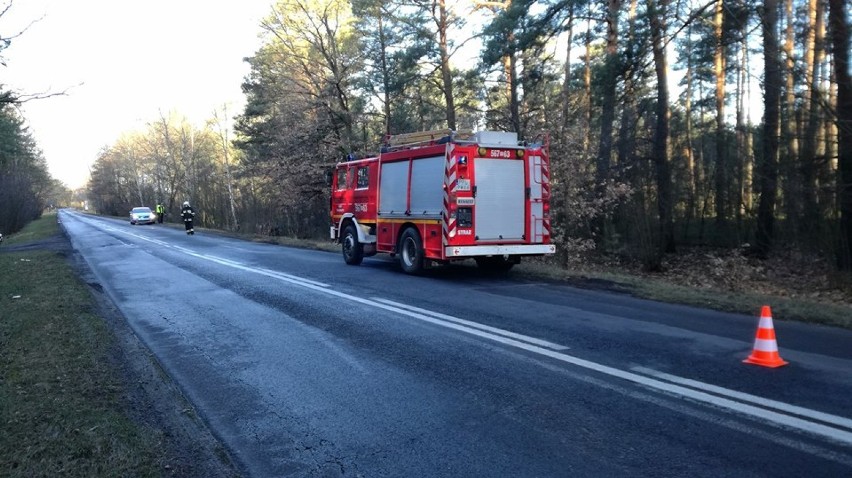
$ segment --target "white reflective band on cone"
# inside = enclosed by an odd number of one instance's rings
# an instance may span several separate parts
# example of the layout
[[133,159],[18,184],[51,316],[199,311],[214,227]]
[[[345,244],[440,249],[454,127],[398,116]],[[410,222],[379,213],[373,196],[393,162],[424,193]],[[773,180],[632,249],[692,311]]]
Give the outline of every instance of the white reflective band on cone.
[[774,329],[773,323],[771,317],[761,317],[760,320],[759,324],[759,328],[768,329]]
[[777,342],[773,340],[756,339],[754,345],[754,350],[765,352],[778,352]]

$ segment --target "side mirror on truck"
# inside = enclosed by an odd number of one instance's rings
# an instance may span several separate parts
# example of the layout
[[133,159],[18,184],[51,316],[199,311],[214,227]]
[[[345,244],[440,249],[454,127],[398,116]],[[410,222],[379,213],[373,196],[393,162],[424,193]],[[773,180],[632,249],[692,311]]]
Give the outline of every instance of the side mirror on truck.
[[325,172],[325,180],[326,186],[331,187],[333,183],[333,170],[328,168]]

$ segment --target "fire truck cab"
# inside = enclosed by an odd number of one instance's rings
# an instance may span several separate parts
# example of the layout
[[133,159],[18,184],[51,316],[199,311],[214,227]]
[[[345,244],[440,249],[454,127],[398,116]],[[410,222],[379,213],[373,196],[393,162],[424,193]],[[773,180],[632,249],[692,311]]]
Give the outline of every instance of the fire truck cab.
[[546,145],[525,146],[518,142],[516,133],[486,131],[470,134],[443,130],[390,136],[377,157],[349,160],[337,164],[331,176],[331,239],[340,242],[345,263],[358,266],[364,258],[380,252],[398,256],[402,269],[408,273],[418,273],[433,264],[473,258],[480,267],[492,270],[508,270],[524,256],[537,256],[555,253],[555,246],[551,244],[549,162]]

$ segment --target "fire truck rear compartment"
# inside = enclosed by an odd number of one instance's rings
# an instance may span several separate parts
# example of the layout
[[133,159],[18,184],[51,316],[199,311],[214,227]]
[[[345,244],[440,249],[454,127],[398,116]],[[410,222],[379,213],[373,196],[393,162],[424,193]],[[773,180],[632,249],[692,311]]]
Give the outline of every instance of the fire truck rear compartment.
[[525,222],[524,217],[525,194],[524,179],[524,162],[519,160],[476,158],[474,174],[475,174],[476,192],[474,211],[474,228],[476,240],[488,242],[501,241],[519,241],[524,239]]

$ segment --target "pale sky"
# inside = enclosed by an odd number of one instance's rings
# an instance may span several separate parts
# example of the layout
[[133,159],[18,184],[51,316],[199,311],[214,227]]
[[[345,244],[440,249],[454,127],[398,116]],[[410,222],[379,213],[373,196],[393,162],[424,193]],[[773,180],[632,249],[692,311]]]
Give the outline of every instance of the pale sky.
[[[271,10],[272,0],[14,0],[11,8],[0,20],[0,36],[5,38],[18,32],[37,19],[4,53],[7,66],[2,68],[0,80],[4,86],[24,94],[68,91],[66,95],[26,102],[21,109],[32,133],[47,160],[51,174],[71,188],[85,187],[89,170],[101,148],[114,144],[122,133],[144,129],[147,124],[170,112],[184,115],[198,124],[211,117],[213,110],[227,104],[230,117],[242,112],[244,98],[240,86],[249,69],[243,58],[254,54],[259,46],[260,20]],[[9,0],[1,0],[0,9],[9,4]]]
[[[243,58],[254,54],[259,46],[260,21],[271,10],[272,0],[12,0],[12,6],[0,19],[0,37],[6,38],[19,32],[35,21],[4,53],[7,66],[0,66],[0,84],[22,94],[56,93],[67,90],[67,95],[26,102],[21,108],[32,133],[47,160],[51,174],[72,189],[86,186],[90,167],[103,147],[113,145],[123,133],[142,130],[162,114],[177,113],[200,125],[225,103],[231,118],[241,112],[245,101],[240,86],[249,69]],[[762,109],[758,77],[752,79],[751,118],[759,122]],[[481,43],[470,42],[460,57],[464,66],[477,62]],[[680,88],[676,86],[679,72],[670,75],[672,98],[676,98]],[[563,41],[556,46],[557,58],[562,59],[565,50]],[[752,57],[752,68],[760,65],[760,57]],[[1,11],[11,0],[0,0]],[[575,46],[571,53],[579,55],[582,48]],[[669,64],[673,65],[675,57],[670,53]]]

